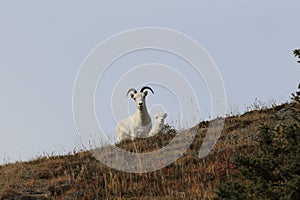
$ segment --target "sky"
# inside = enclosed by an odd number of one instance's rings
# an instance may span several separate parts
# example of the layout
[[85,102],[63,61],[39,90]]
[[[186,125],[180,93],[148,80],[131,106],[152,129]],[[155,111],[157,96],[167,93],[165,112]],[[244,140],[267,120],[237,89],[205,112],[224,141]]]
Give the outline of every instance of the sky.
[[[257,99],[268,104],[288,101],[291,95],[296,89],[299,83],[300,67],[292,53],[295,48],[300,48],[299,0],[275,1],[268,0],[262,1],[255,0],[203,1],[196,0],[186,1],[140,1],[136,0],[126,1],[84,1],[72,0],[60,1],[56,0],[48,1],[27,0],[29,1],[3,0],[0,4],[0,94],[0,164],[33,159],[42,155],[61,154],[67,153],[78,147],[78,130],[73,119],[72,102],[73,87],[80,67],[93,49],[108,38],[114,35],[127,30],[146,27],[158,27],[175,30],[189,36],[202,45],[218,68],[224,84],[226,95],[227,112],[241,113]],[[165,87],[151,82],[151,75],[148,82],[155,91],[155,95],[149,94],[147,98],[147,105],[151,114],[161,110],[168,112],[167,122],[178,128],[186,128],[202,119],[209,119],[211,110],[209,94],[205,80],[191,71],[191,66],[175,55],[160,51],[145,50],[126,55],[113,63],[103,78],[99,81],[95,96],[95,104],[97,119],[102,122],[104,132],[114,138],[116,123],[130,113],[134,112],[134,104],[128,97],[126,100],[124,89],[130,86],[140,88],[139,82],[133,80],[135,76],[128,81],[128,77],[122,77],[127,71],[145,63],[159,63],[173,67],[188,79],[196,94],[200,109],[186,121],[186,127],[178,123],[182,109],[191,109],[186,105],[182,107],[181,103],[186,103]],[[160,79],[170,78],[171,74],[159,74]],[[115,85],[119,80],[121,85]],[[129,110],[124,113],[121,109]],[[116,95],[111,91],[116,91]]]

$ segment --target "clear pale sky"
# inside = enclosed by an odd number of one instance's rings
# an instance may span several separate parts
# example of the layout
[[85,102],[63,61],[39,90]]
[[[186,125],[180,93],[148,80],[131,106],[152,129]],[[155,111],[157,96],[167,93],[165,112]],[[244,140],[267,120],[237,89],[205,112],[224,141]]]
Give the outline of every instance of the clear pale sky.
[[[223,79],[226,91],[228,107],[233,107],[241,112],[257,98],[262,101],[269,102],[274,99],[279,103],[289,100],[291,93],[295,91],[300,81],[300,66],[292,55],[292,51],[296,48],[300,48],[300,39],[299,14],[300,1],[296,0],[277,1],[269,0],[261,1],[257,0],[201,1],[197,0],[191,1],[141,1],[137,0],[123,1],[79,1],[75,0],[61,1],[56,0],[46,1],[30,1],[2,0],[0,4],[0,89],[1,93],[0,104],[0,163],[13,162],[17,160],[28,160],[41,155],[54,153],[59,154],[66,153],[73,150],[78,145],[72,111],[72,98],[73,84],[78,70],[84,59],[95,46],[110,36],[129,29],[145,27],[161,27],[177,30],[193,38],[205,48],[218,67]],[[171,65],[181,61],[159,52],[150,53],[144,52],[142,57],[137,54],[122,61],[130,66],[150,62],[155,58],[155,62],[167,62]],[[162,90],[156,89],[160,97],[154,95],[148,103],[149,107],[154,107],[160,99],[168,98]],[[175,107],[165,108],[172,114],[168,117],[169,123],[176,125],[177,113]],[[104,130],[113,135],[115,124],[109,121]],[[209,118],[209,112],[205,112],[205,102],[200,118],[205,119]],[[107,112],[96,104],[98,117]],[[100,101],[103,97],[97,93],[96,99]],[[111,77],[118,73],[111,71]]]

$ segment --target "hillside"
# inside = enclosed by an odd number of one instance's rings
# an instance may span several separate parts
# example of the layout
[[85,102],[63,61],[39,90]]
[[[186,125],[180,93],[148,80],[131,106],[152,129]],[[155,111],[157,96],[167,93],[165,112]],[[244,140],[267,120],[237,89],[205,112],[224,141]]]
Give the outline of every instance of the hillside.
[[[224,177],[234,179],[235,173],[237,167],[233,161],[234,155],[245,154],[255,154],[259,148],[258,136],[260,127],[264,125],[275,126],[278,124],[286,124],[284,125],[299,123],[292,112],[293,108],[299,105],[292,103],[288,103],[266,109],[254,110],[238,116],[230,116],[225,119],[225,125],[220,137],[213,151],[208,156],[203,159],[198,158],[198,152],[210,121],[201,122],[192,129],[197,131],[197,135],[193,143],[187,152],[179,159],[176,162],[165,168],[154,172],[141,174],[131,174],[118,171],[109,168],[101,164],[88,152],[70,153],[70,155],[62,156],[43,157],[29,162],[22,162],[0,166],[0,199],[28,199],[32,200],[37,199],[206,199],[210,199],[216,196],[217,186]],[[169,133],[162,134],[146,139],[138,139],[134,142],[126,141],[118,145],[122,148],[132,151],[136,151],[135,145],[138,151],[144,152],[152,151],[165,145],[174,137],[175,132],[171,129]]]

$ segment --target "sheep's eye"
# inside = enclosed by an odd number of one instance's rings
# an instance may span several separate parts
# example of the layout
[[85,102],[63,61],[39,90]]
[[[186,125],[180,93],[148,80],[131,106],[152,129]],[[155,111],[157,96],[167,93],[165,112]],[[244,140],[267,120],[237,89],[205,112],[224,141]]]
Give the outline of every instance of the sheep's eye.
[[132,98],[135,100],[136,100],[136,98]]

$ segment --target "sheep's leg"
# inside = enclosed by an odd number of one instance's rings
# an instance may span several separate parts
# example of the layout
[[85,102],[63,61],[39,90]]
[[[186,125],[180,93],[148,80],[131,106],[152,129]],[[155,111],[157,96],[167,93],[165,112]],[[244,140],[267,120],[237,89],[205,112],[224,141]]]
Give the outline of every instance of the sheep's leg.
[[127,133],[125,129],[124,130],[124,126],[117,126],[116,130],[117,134],[117,141],[120,142],[124,140],[132,139]]

